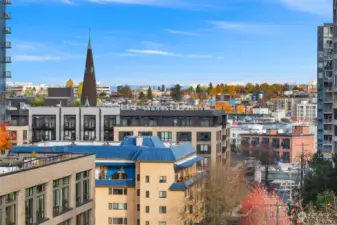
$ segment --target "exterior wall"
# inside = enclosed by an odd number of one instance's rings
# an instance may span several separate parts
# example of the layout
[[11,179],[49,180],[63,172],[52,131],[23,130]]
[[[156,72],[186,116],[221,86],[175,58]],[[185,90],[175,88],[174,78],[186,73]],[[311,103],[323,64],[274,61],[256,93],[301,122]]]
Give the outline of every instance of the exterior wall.
[[60,140],[64,140],[64,116],[67,115],[75,115],[76,117],[76,138],[77,140],[81,140],[80,131],[80,108],[76,107],[63,107],[65,108],[61,108],[61,113],[60,124],[56,126],[60,127]]
[[[88,108],[83,107],[79,109],[81,110],[80,120],[80,124],[83,125],[84,123],[84,116],[87,115],[95,115],[96,117],[96,141],[101,140],[100,132],[101,128],[100,126],[99,126],[101,118],[100,115],[100,109],[95,107],[86,107]],[[80,140],[83,140],[84,134],[84,126],[81,126],[80,131]]]
[[[159,132],[172,132],[172,142],[177,142],[177,132],[191,132],[191,143],[194,148],[197,149],[197,144],[211,144],[211,154],[201,155],[206,158],[211,158],[211,163],[216,163],[217,157],[222,155],[223,151],[222,147],[226,148],[228,146],[226,142],[227,138],[226,129],[223,129],[222,126],[214,127],[173,127],[175,126],[169,127],[134,127],[130,126],[126,127],[116,126],[114,132],[114,140],[119,140],[119,132],[123,131],[124,132],[133,132],[133,136],[137,136],[141,132],[152,132],[152,136],[157,136]],[[205,142],[197,142],[197,132],[211,132],[211,141]],[[220,139],[217,136],[217,132],[221,132]],[[221,145],[221,147],[217,148],[217,145]],[[218,153],[217,150],[218,149]]]
[[[110,187],[96,187],[96,195],[95,199],[96,203],[96,225],[108,225],[109,217],[113,218],[114,217],[127,218],[129,224],[137,224],[136,221],[137,220],[136,215],[137,210],[136,205],[136,188],[127,188],[127,195],[109,195],[109,188],[122,188],[118,187],[108,186]],[[127,210],[109,210],[109,203],[127,203]]]
[[[55,225],[71,218],[72,222],[72,225],[75,225],[77,215],[90,209],[92,210],[91,220],[90,225],[95,225],[95,203],[94,199],[95,195],[95,181],[94,177],[95,161],[95,155],[91,155],[75,159],[69,160],[61,163],[57,163],[50,165],[10,174],[0,175],[0,196],[1,196],[14,192],[18,192],[17,197],[17,210],[16,214],[18,219],[16,224],[25,224],[25,189],[41,184],[46,184],[45,195],[45,216],[48,220],[39,224],[46,225]],[[69,185],[70,193],[69,197],[71,210],[55,217],[53,217],[53,180],[59,179],[71,175]],[[76,173],[85,171],[90,169],[90,198],[94,200],[87,203],[76,208],[76,197],[75,193],[76,179]]]
[[[110,108],[101,108],[101,123],[100,121],[101,133],[100,135],[102,142],[104,138],[104,116],[107,115],[115,115],[116,117],[116,124],[120,124],[120,108],[118,107],[112,107]],[[116,140],[115,138],[114,140]]]
[[[14,140],[12,140],[13,145],[19,145],[28,144],[29,140],[29,135],[30,137],[29,130],[29,126],[8,126],[7,129],[11,132],[15,131],[16,133],[16,139]],[[25,139],[24,138],[24,131],[28,132],[27,133],[27,135]]]
[[317,113],[317,105],[315,104],[309,104],[305,103],[303,104],[298,104],[297,107],[297,122],[302,122],[313,123],[316,121]]

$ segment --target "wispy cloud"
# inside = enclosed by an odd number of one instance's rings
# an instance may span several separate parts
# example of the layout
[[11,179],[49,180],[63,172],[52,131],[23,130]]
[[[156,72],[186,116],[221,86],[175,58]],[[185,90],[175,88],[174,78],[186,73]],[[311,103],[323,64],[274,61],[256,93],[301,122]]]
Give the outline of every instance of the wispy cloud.
[[274,28],[279,26],[280,25],[270,24],[261,23],[241,22],[225,21],[211,20],[207,21],[207,22],[214,26],[215,29],[230,30],[236,31],[244,33],[255,34],[262,35],[275,34],[275,32],[273,32],[278,30]]
[[79,42],[68,41],[66,40],[61,43],[72,46],[84,46],[87,44]]
[[127,49],[126,51],[130,53],[138,54],[153,55],[169,56],[176,57],[196,58],[212,58],[212,56],[210,55],[189,54],[184,54],[171,52],[165,51],[156,50],[144,49]]
[[287,7],[293,10],[296,10],[310,13],[322,15],[327,16],[331,16],[332,12],[332,8],[333,4],[332,5],[332,0],[278,0],[279,2],[283,4]]
[[176,30],[170,29],[166,29],[166,32],[173,34],[179,35],[190,36],[200,36],[196,33],[186,31]]
[[52,61],[61,59],[59,57],[51,56],[34,55],[17,55],[14,57],[15,61],[33,61],[37,62],[46,61]]

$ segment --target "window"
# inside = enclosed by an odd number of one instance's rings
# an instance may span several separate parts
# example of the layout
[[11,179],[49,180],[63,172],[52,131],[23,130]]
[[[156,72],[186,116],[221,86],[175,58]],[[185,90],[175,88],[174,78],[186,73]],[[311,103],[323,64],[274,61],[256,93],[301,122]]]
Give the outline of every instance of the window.
[[137,181],[140,181],[140,174],[137,174]]
[[109,195],[127,195],[127,188],[109,188]]
[[59,225],[71,225],[71,219],[69,219],[65,221],[58,224]]
[[138,136],[143,136],[144,137],[148,136],[152,136],[152,132],[138,132]]
[[56,116],[49,116],[33,115],[32,122],[32,141],[35,142],[45,141],[52,140],[56,140]]
[[137,189],[137,196],[140,196],[140,189]]
[[148,191],[146,191],[146,198],[149,198],[150,196],[150,192]]
[[140,204],[137,204],[137,211],[140,211]]
[[28,134],[27,136],[28,131],[27,130],[23,130],[23,140],[26,141],[27,139],[27,138]]
[[148,176],[147,175],[145,179],[147,184],[148,183],[150,182],[150,177]]
[[111,210],[127,210],[127,203],[109,203],[108,207],[110,211]]
[[191,140],[191,132],[177,132],[177,142],[188,142],[186,141],[190,142]]
[[172,132],[158,132],[158,136],[163,142],[167,142],[172,141]]
[[146,211],[145,209],[146,213],[150,213],[150,207],[148,206],[146,206]]
[[159,206],[159,213],[165,214],[166,212],[166,206]]
[[76,140],[76,116],[74,115],[64,115],[64,140]]
[[335,59],[334,62],[334,70],[337,70],[337,59]]
[[197,141],[211,141],[211,132],[197,132]]
[[159,183],[166,183],[166,176],[160,176],[159,179]]
[[123,218],[113,217],[114,218],[109,217],[108,220],[108,224],[127,224],[127,218]]
[[150,225],[150,223],[151,222],[147,221],[146,220],[145,225]]
[[197,153],[200,154],[211,154],[211,145],[203,144],[198,144],[197,147]]
[[166,222],[162,221],[158,223],[160,224],[158,225],[166,225]]
[[159,198],[166,198],[167,196],[167,192],[165,191],[160,191],[159,194]]
[[53,181],[53,215],[56,216],[61,213],[69,209],[69,177],[66,177],[56,180]]
[[129,132],[125,131],[127,132],[120,131],[119,134],[119,141],[123,141],[125,137],[129,136],[133,136],[133,132],[131,131]]
[[7,222],[2,224],[7,224],[17,224],[17,218],[16,214],[17,204],[17,193],[14,192],[3,196],[0,196],[0,225],[3,222]]
[[29,188],[26,189],[26,199],[25,203],[26,211],[25,217],[26,225],[29,225],[41,222],[45,217],[44,213],[45,213],[45,184],[41,184],[36,186]]
[[87,225],[91,224],[90,219],[91,221],[91,215],[92,211],[91,210],[87,210],[89,211],[86,211],[76,216],[76,225]]
[[76,174],[76,205],[78,206],[83,204],[89,201],[90,197],[90,171],[85,171]]

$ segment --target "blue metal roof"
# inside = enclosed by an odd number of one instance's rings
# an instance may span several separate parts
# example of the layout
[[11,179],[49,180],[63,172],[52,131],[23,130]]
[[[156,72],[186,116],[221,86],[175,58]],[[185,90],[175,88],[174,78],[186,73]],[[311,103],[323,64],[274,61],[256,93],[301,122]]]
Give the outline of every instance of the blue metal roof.
[[189,160],[183,163],[177,165],[176,163],[175,168],[177,169],[181,169],[185,168],[190,167],[195,163],[203,160],[205,158],[201,157],[196,157],[194,158]]
[[65,152],[78,153],[95,153],[97,159],[122,159],[140,161],[170,162],[174,162],[182,158],[190,155],[195,153],[194,149],[190,143],[181,144],[172,146],[170,148],[166,148],[161,140],[157,137],[144,137],[143,142],[143,146],[136,146],[136,137],[126,137],[122,143],[118,146],[99,146],[95,145],[87,146],[76,145],[62,146],[54,146],[50,147],[42,146],[14,146],[10,151],[10,153],[29,153],[33,152],[40,153],[48,152],[61,153]]
[[96,164],[95,162],[96,166],[116,166],[120,167],[129,166],[135,166],[135,162],[96,162]]
[[201,172],[201,173],[194,177],[184,182],[180,182],[174,183],[170,186],[170,190],[173,191],[183,191],[187,189],[191,186],[195,184],[198,181],[207,175],[207,173],[205,172]]
[[96,187],[105,186],[122,187],[135,187],[135,180],[96,180]]

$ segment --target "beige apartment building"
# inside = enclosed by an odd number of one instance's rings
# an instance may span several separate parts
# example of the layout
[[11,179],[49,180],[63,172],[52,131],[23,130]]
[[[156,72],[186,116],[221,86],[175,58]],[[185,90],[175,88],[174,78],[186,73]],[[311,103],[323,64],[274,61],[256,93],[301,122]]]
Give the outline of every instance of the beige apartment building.
[[96,180],[95,200],[96,204],[96,225],[120,224],[137,225],[185,225],[202,223],[204,215],[204,208],[202,202],[202,190],[204,186],[203,179],[206,174],[203,167],[197,164],[205,159],[197,155],[195,150],[190,143],[169,144],[163,142],[157,137],[127,137],[120,143],[104,143],[92,142],[91,146],[89,142],[49,142],[39,143],[33,146],[21,147],[17,146],[12,149],[12,153],[21,154],[29,154],[33,152],[43,153],[47,147],[49,152],[88,152],[96,154],[96,166],[94,175]]
[[0,158],[0,224],[5,225],[31,225],[35,224],[48,225],[95,225],[95,185],[94,174],[95,166],[95,156],[92,154],[71,154],[67,153],[57,154],[51,154],[45,149],[43,154],[30,153],[16,154],[13,156]]
[[10,132],[14,135],[14,137],[11,141],[13,145],[19,145],[28,144],[29,142],[29,138],[28,140],[29,134],[29,127],[27,126],[8,126],[7,129]]

